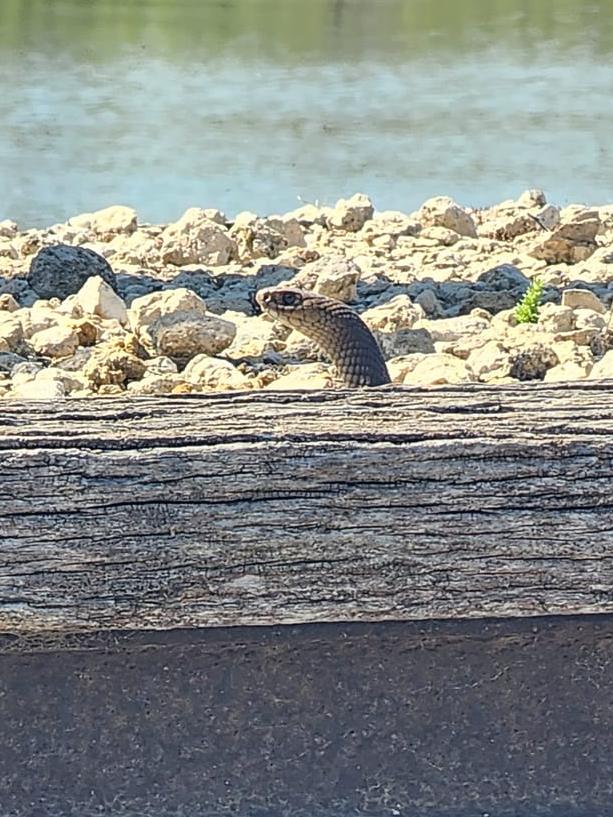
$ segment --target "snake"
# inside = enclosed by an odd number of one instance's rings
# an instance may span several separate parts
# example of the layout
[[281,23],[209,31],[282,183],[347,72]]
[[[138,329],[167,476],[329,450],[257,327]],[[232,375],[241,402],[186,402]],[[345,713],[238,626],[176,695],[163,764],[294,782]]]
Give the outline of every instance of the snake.
[[383,355],[373,334],[355,310],[342,302],[314,292],[292,287],[277,287],[258,290],[255,296],[256,302],[262,311],[277,319],[283,324],[297,330],[314,341],[322,352],[331,360],[341,381],[349,388],[383,385],[392,382]]

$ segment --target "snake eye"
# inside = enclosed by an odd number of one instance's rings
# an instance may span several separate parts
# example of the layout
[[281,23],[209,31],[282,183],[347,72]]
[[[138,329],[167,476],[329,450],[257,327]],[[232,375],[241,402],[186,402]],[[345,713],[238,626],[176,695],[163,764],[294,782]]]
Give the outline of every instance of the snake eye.
[[294,292],[283,292],[280,298],[281,305],[291,307],[295,306],[299,304],[301,300],[300,295]]

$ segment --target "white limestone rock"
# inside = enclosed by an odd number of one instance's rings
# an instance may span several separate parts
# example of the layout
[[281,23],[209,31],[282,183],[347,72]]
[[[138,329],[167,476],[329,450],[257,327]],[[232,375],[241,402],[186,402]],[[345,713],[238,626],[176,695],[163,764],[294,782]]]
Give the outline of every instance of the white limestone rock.
[[0,295],[0,311],[9,312],[14,312],[20,308],[19,304],[13,296],[9,292],[4,294]]
[[426,314],[422,306],[413,302],[407,294],[400,294],[361,313],[361,317],[371,330],[377,330],[383,332],[392,332],[402,329],[411,329],[418,320],[425,318]]
[[289,285],[314,291],[320,294],[346,303],[354,301],[357,297],[357,285],[360,275],[360,270],[353,260],[334,254],[328,254],[321,257],[317,260],[306,264],[288,283]]
[[372,202],[366,195],[358,193],[347,199],[339,199],[331,212],[328,216],[326,221],[328,228],[350,232],[357,232],[362,229],[367,221],[373,217],[374,209]]
[[589,309],[599,313],[603,313],[607,310],[605,306],[594,293],[586,289],[567,289],[562,292],[561,302],[563,306],[573,309]]
[[430,386],[471,382],[476,379],[473,374],[461,359],[449,354],[436,353],[427,355],[409,372],[405,376],[402,382],[406,385]]
[[188,363],[182,374],[185,380],[200,389],[221,391],[226,390],[241,390],[250,388],[249,379],[229,361],[203,354],[199,354]]
[[439,196],[429,199],[423,203],[417,214],[418,221],[425,226],[437,226],[444,227],[464,236],[473,237],[477,236],[474,220],[468,212],[449,197]]
[[331,388],[334,384],[335,380],[331,368],[326,364],[319,362],[307,363],[295,367],[287,373],[282,375],[264,387],[268,390],[315,390]]
[[100,241],[109,241],[118,235],[129,235],[137,229],[137,212],[132,208],[121,205],[113,205],[94,212],[82,214],[71,218],[68,223],[71,226],[91,231]]
[[187,210],[178,221],[168,225],[161,235],[160,255],[164,263],[179,266],[202,263],[209,264],[214,266],[227,264],[237,256],[237,245],[224,227],[207,217],[205,210],[195,207]]
[[29,341],[34,350],[39,354],[45,357],[55,358],[66,357],[74,353],[79,345],[79,335],[77,330],[74,326],[60,325],[55,325],[37,332],[30,337]]
[[124,325],[128,323],[127,309],[125,304],[116,292],[99,276],[92,276],[85,283],[74,297],[71,306],[81,310],[82,315],[96,315],[102,318],[115,320]]

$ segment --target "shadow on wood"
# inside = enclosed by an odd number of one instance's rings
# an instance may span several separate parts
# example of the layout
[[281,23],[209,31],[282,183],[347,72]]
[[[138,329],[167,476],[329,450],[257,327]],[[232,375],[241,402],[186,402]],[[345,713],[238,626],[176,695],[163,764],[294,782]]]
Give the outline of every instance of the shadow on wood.
[[12,817],[94,817],[166,817],[170,815],[264,817],[389,817],[472,817],[485,814],[508,817],[604,817],[613,813],[613,661],[613,616],[475,622],[340,624],[101,635],[68,639],[62,652],[46,652],[44,641],[5,640],[0,673],[1,738],[0,775],[2,814]]

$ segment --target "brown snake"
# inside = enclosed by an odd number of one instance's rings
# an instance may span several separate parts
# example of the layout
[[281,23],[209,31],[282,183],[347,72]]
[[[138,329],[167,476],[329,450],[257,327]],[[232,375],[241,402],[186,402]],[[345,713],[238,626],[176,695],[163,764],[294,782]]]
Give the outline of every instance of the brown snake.
[[287,287],[261,289],[256,294],[256,301],[262,310],[315,341],[325,355],[331,359],[341,380],[347,387],[376,386],[390,383],[390,377],[381,351],[373,334],[355,311],[343,303],[310,291]]

